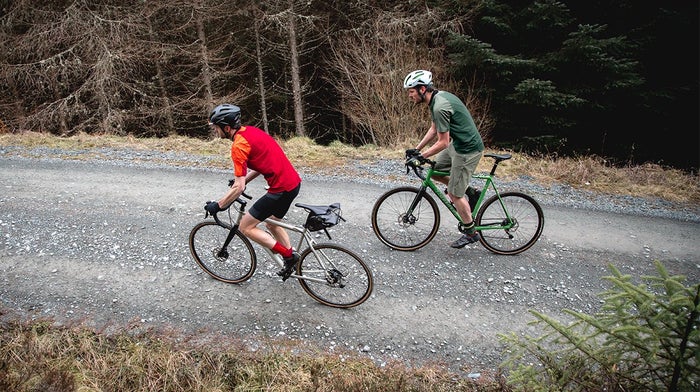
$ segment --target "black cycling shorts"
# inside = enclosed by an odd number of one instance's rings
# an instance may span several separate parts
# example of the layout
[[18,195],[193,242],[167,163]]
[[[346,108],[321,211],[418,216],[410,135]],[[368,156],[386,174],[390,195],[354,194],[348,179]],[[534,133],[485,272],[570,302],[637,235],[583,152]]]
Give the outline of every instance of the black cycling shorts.
[[295,188],[289,192],[273,193],[267,193],[257,200],[249,210],[249,214],[258,220],[263,221],[271,216],[281,219],[286,215],[293,201],[299,193],[301,184],[300,184]]

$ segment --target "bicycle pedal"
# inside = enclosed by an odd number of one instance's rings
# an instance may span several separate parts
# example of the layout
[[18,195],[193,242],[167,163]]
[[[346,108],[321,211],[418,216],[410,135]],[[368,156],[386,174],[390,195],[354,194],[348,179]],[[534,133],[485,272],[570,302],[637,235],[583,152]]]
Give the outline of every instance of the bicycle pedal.
[[292,274],[294,272],[294,268],[292,267],[290,268],[284,268],[277,272],[277,275],[281,277],[283,282],[287,280]]

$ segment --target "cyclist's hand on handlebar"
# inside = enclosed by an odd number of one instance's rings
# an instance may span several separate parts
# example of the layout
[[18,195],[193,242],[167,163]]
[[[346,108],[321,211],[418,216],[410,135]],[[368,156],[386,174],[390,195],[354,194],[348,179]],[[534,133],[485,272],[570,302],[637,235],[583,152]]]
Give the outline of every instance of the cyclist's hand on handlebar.
[[204,209],[209,213],[213,215],[217,213],[222,210],[221,209],[217,201],[207,201],[205,206]]
[[405,151],[406,157],[407,158],[411,158],[417,155],[420,155],[420,150],[416,149],[408,149]]
[[418,154],[414,155],[411,157],[409,157],[406,163],[409,165],[414,166],[419,166],[423,164],[428,162],[429,160],[421,155],[419,152]]

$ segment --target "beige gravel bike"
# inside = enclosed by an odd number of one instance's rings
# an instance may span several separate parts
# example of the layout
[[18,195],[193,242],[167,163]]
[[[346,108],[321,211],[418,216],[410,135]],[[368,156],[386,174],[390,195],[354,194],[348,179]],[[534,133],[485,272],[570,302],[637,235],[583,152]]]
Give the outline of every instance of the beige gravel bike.
[[[297,267],[290,277],[297,279],[304,291],[319,303],[336,308],[350,308],[361,304],[369,298],[373,290],[373,276],[368,266],[356,253],[336,243],[317,243],[312,233],[323,230],[330,241],[331,237],[327,229],[343,221],[339,203],[328,205],[313,205],[298,203],[294,205],[309,211],[304,224],[294,224],[280,220],[268,219],[264,222],[282,227],[301,236],[296,249],[302,249]],[[237,229],[245,212],[247,201],[240,197],[224,210],[212,216],[213,220],[206,220],[199,223],[191,230],[189,237],[189,246],[192,256],[200,268],[215,279],[227,283],[241,283],[253,277],[257,264],[257,256],[252,242]],[[283,268],[284,262],[281,256],[266,248],[262,247],[276,264]],[[242,196],[251,199],[245,192]],[[210,215],[206,212],[205,219]]]

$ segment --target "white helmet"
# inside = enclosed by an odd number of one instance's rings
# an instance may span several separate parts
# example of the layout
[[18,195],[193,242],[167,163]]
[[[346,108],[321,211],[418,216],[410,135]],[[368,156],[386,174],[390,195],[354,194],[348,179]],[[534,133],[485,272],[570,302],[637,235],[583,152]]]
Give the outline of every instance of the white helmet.
[[425,70],[415,70],[407,75],[404,80],[403,86],[405,89],[412,88],[422,85],[428,86],[432,85],[432,72]]

